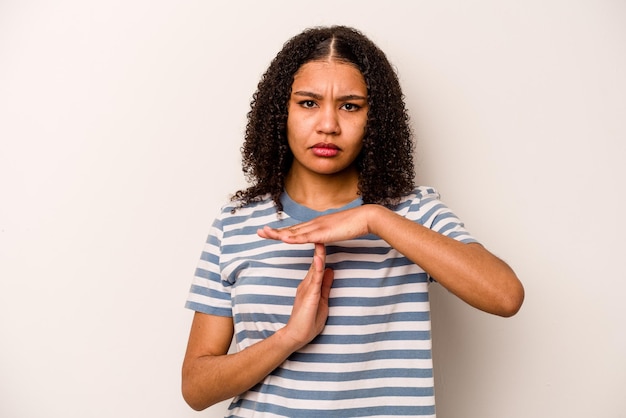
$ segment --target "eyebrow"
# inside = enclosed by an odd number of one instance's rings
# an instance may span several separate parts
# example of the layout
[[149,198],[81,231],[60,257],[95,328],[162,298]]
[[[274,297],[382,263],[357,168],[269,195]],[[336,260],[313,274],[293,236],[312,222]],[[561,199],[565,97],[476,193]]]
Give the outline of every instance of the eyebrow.
[[[292,94],[299,96],[308,97],[318,100],[322,100],[323,98],[324,97],[316,93],[305,91],[297,91]],[[339,101],[362,100],[367,100],[367,97],[355,94],[350,94],[344,96],[338,97]]]

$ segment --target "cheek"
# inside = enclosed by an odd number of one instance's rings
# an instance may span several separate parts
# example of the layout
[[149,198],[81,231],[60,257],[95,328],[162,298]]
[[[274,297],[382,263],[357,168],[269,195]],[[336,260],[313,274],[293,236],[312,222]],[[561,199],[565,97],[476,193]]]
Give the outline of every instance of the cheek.
[[302,136],[300,124],[292,122],[294,121],[288,118],[285,130],[287,141],[288,146],[292,153],[296,152],[299,148],[299,144],[303,141],[301,140]]
[[297,111],[293,111],[290,106],[287,117],[286,124],[286,128],[287,132],[292,131],[297,131],[297,127],[298,127],[300,123],[298,113]]
[[296,115],[289,115],[287,119],[286,128],[286,132],[288,140],[297,140],[300,138],[304,137],[313,129],[311,125],[312,120],[309,118],[303,117],[296,112]]

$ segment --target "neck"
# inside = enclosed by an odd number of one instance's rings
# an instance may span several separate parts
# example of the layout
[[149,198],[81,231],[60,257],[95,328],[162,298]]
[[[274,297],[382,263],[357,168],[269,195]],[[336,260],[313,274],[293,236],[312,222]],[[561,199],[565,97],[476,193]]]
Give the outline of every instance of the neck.
[[322,211],[343,206],[351,202],[358,197],[358,174],[356,169],[349,169],[339,175],[315,175],[310,173],[306,174],[298,173],[291,169],[285,180],[285,190],[294,201],[313,210]]

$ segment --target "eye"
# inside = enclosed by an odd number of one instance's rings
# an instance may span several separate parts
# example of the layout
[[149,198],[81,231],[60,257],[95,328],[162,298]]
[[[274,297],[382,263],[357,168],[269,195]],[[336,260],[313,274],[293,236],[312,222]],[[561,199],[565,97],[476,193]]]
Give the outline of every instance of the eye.
[[311,100],[304,100],[297,103],[304,108],[312,108],[316,106],[316,105],[315,101]]
[[346,103],[341,107],[345,110],[351,112],[357,111],[357,110],[361,109],[361,106],[358,105],[353,103]]

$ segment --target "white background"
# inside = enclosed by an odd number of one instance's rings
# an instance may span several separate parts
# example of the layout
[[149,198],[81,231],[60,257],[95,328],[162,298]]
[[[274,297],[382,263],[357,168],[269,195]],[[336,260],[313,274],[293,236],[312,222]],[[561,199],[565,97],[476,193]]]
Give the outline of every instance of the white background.
[[191,314],[182,307],[210,222],[230,193],[245,185],[238,159],[246,115],[258,79],[284,41],[307,26],[338,23],[356,26],[372,38],[398,69],[418,139],[418,183],[435,186],[476,237],[516,269],[528,293],[519,315],[505,320],[473,310],[436,285],[432,290],[438,412],[440,418],[626,417],[626,313],[624,197],[626,140],[626,3],[620,0],[442,1],[295,2],[291,1],[55,1],[1,0],[0,11],[0,416],[10,418],[55,417],[219,417],[226,406],[221,404],[199,414],[190,410],[180,396],[180,370]]

